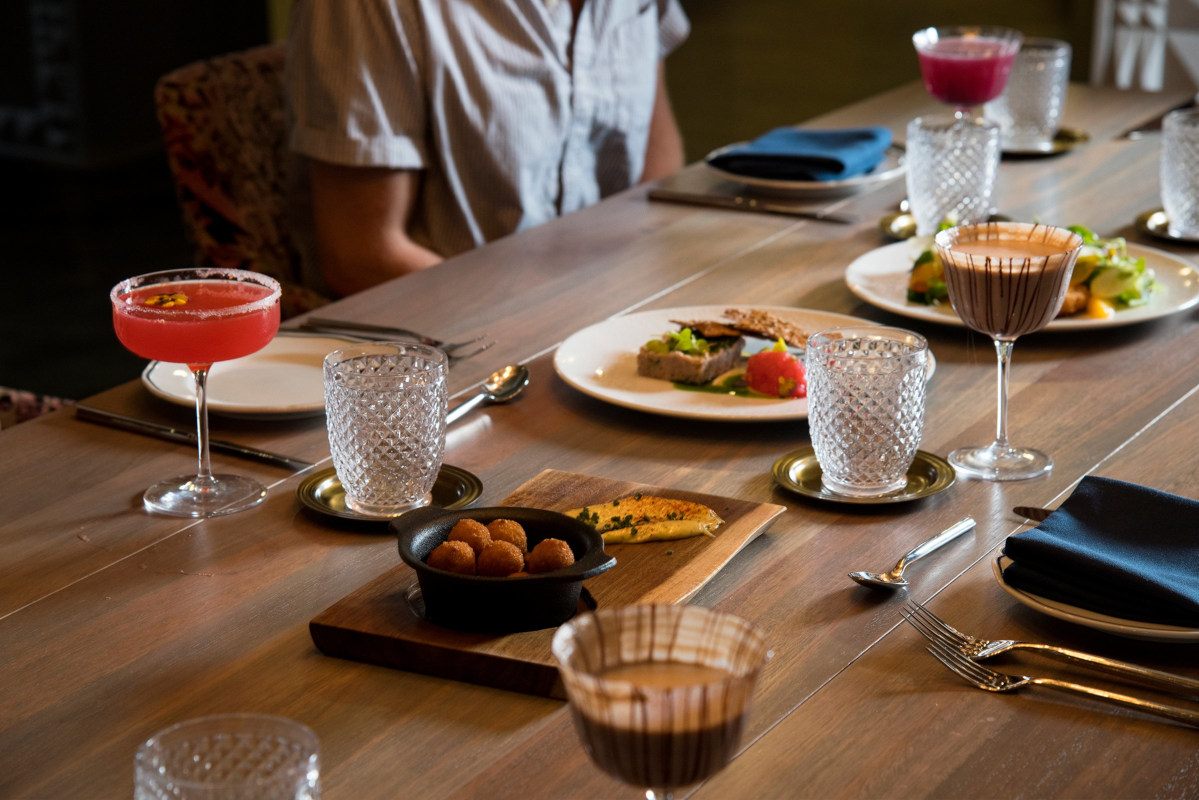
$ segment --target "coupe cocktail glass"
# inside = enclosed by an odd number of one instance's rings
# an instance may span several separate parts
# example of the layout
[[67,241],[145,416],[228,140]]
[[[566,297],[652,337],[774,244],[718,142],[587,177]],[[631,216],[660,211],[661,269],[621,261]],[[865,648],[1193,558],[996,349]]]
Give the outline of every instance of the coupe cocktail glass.
[[957,227],[937,233],[934,244],[943,264],[945,280],[953,309],[967,327],[992,337],[998,357],[998,406],[996,439],[991,445],[960,448],[951,452],[948,461],[963,475],[991,480],[1019,480],[1046,474],[1053,468],[1051,457],[1035,449],[1011,447],[1008,438],[1008,388],[1012,349],[1017,337],[1042,329],[1059,313],[1082,242],[1081,236],[1067,229],[1028,223],[1002,222]]
[[119,282],[110,292],[115,332],[124,346],[139,356],[154,360],[187,364],[195,379],[199,467],[196,476],[175,478],[151,486],[142,497],[147,509],[176,516],[206,517],[240,511],[262,501],[267,489],[256,480],[236,475],[212,475],[210,462],[206,392],[208,371],[214,362],[240,358],[260,350],[274,338],[280,322],[280,285],[273,278],[250,271],[212,268],[194,268],[149,273]]
[[972,109],[998,97],[1006,86],[1014,60],[1021,46],[1022,33],[1011,29],[992,26],[942,26],[923,29],[912,36],[920,63],[924,84],[928,92],[942,102],[952,105],[958,117],[971,116]]
[[583,614],[558,628],[551,645],[567,692],[577,732],[592,760],[605,772],[645,791],[649,800],[672,797],[671,790],[695,784],[724,768],[738,747],[757,677],[770,655],[761,632],[738,617],[697,606],[635,605]]

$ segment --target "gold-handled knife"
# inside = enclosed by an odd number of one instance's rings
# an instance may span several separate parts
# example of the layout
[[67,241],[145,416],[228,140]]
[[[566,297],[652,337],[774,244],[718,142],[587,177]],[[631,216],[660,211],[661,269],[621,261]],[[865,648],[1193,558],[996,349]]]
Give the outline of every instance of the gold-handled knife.
[[1017,515],[1038,522],[1044,521],[1054,510],[1042,508],[1021,506],[1015,506],[1012,511]]
[[819,221],[842,224],[856,224],[860,220],[850,215],[825,212],[808,206],[801,206],[784,202],[741,196],[730,196],[656,188],[648,192],[648,199],[688,204],[710,206],[735,210],[760,212],[787,215]]
[[[83,405],[77,403],[74,407],[76,418],[169,441],[196,446],[197,438],[196,433],[171,426],[147,421]],[[210,450],[235,455],[286,468],[297,472],[313,467],[312,463],[263,450],[218,439],[209,439]]]

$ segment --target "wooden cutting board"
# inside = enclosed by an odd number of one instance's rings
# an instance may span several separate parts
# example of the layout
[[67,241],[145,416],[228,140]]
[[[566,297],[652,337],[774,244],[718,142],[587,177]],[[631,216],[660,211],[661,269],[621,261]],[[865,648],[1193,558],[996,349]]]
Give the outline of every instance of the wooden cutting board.
[[[317,647],[327,655],[544,696],[564,697],[550,649],[554,628],[499,636],[454,631],[428,623],[421,617],[419,596],[413,596],[417,576],[408,566],[401,564],[334,604],[310,622],[310,632]],[[546,469],[514,491],[501,505],[563,510],[597,504],[638,492],[695,501],[711,507],[725,520],[714,538],[698,537],[670,542],[607,546],[607,551],[617,559],[616,566],[585,583],[584,598],[590,597],[597,607],[613,607],[641,603],[674,604],[685,602],[784,511],[784,507]]]

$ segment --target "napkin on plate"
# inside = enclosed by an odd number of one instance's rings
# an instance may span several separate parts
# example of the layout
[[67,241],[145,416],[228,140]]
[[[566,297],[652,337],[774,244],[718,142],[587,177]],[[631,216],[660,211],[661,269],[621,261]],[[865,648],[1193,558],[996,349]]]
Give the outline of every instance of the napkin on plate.
[[730,148],[708,159],[709,164],[724,171],[743,176],[768,179],[802,181],[826,181],[846,179],[864,174],[879,164],[892,141],[889,129],[879,127],[833,130],[814,130],[791,127],[779,127],[746,144]]
[[1069,498],[1037,527],[1008,537],[1004,552],[1013,562],[1004,571],[1004,580],[1012,587],[1053,600],[1122,619],[1199,628],[1199,502],[1160,491],[1112,479],[1086,476]]

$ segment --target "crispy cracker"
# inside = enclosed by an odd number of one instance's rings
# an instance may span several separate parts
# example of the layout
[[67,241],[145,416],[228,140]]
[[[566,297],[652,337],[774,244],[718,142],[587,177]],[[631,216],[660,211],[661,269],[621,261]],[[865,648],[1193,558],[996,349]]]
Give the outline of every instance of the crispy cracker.
[[766,311],[759,309],[749,310],[730,308],[723,313],[740,332],[772,340],[781,339],[790,346],[801,348],[806,346],[807,334],[797,326],[785,321]]
[[739,337],[743,335],[742,331],[723,322],[711,320],[689,321],[671,320],[672,323],[691,329],[696,334],[704,338]]

